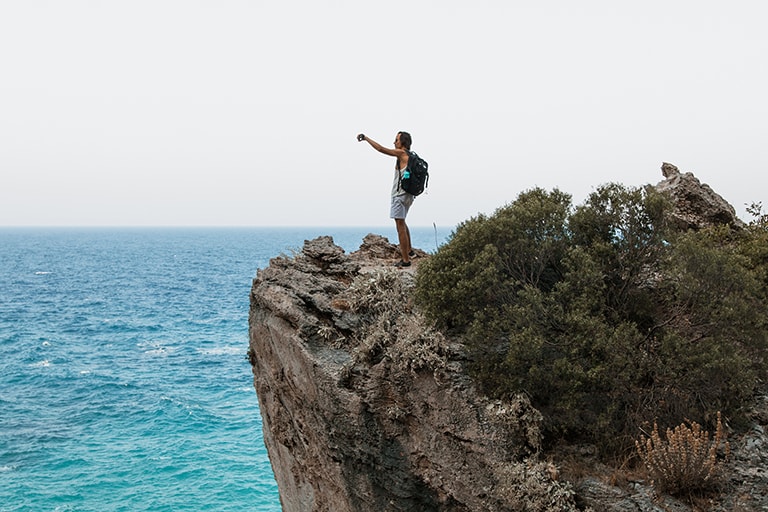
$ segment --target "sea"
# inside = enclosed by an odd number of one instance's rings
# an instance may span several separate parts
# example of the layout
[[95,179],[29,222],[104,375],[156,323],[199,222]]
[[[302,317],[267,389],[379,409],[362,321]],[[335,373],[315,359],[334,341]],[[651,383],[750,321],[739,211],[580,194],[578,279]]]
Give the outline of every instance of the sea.
[[[395,226],[375,228],[0,228],[0,511],[281,511],[278,490],[263,440],[261,419],[250,366],[247,360],[249,292],[258,268],[268,267],[270,258],[297,253],[306,240],[329,234],[347,253],[356,250],[367,233],[381,234],[396,243]],[[411,228],[412,245],[432,253],[448,238],[452,229]]]

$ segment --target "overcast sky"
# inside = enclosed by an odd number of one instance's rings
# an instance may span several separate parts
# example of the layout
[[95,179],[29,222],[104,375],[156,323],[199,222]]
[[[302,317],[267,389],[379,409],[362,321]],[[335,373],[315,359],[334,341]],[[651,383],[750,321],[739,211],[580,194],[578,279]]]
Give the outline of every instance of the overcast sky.
[[389,226],[389,194],[394,161],[354,139],[359,131],[390,147],[398,130],[410,131],[414,149],[431,164],[429,193],[417,198],[408,219],[412,226],[452,226],[479,213],[489,214],[533,186],[566,191],[580,204],[597,185],[615,181],[634,187],[663,180],[659,167],[665,161],[691,172],[730,202],[746,221],[745,204],[762,200],[768,207],[768,3],[761,1],[512,1],[218,0],[84,1],[0,0],[0,225]]

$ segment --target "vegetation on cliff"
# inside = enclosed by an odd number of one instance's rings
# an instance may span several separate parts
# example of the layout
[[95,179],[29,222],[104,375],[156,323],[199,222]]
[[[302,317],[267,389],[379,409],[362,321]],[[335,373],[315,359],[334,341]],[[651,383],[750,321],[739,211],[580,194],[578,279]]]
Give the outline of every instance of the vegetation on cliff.
[[574,206],[568,193],[531,189],[490,216],[480,215],[462,223],[434,256],[420,264],[415,297],[423,312],[441,328],[464,338],[471,356],[473,377],[486,394],[503,399],[524,391],[544,415],[548,440],[590,441],[613,453],[628,451],[641,431],[650,432],[650,426],[673,427],[688,419],[713,426],[719,410],[731,425],[738,425],[744,406],[768,375],[768,225],[757,204],[751,211],[756,218],[744,230],[721,226],[681,232],[667,222],[670,203],[652,187],[634,188],[610,184],[597,188],[582,205]]

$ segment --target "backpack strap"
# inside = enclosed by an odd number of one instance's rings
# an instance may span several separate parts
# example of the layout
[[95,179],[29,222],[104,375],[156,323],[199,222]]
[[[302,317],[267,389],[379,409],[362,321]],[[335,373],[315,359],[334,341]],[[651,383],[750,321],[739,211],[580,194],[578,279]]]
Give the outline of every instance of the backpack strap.
[[404,169],[400,169],[399,166],[399,158],[396,162],[396,166],[395,164],[396,169],[399,173],[398,187],[397,191],[402,190],[401,185],[401,183],[403,176],[404,171],[408,170],[411,162],[411,158],[413,154],[410,150],[406,150],[409,156],[408,163]]

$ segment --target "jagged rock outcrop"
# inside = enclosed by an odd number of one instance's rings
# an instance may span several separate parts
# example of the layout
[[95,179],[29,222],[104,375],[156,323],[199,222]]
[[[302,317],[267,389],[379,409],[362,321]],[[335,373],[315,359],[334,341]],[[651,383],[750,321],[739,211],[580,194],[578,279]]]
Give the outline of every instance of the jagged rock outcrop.
[[745,223],[737,217],[734,207],[713,190],[706,184],[702,184],[691,172],[681,173],[675,165],[663,162],[661,170],[665,179],[656,185],[657,190],[668,195],[672,201],[674,208],[670,215],[672,221],[680,230],[699,229],[709,226],[726,224],[736,228],[743,228]]
[[408,282],[414,267],[406,271],[389,270],[397,249],[381,237],[369,235],[358,252],[347,255],[326,236],[307,242],[297,258],[274,258],[268,268],[259,271],[251,292],[250,331],[250,356],[264,427],[264,437],[280,491],[284,512],[313,511],[487,511],[520,510],[529,504],[543,503],[537,510],[569,510],[573,499],[567,485],[556,482],[554,466],[526,459],[538,450],[540,415],[523,396],[508,404],[479,397],[463,370],[461,345],[444,343],[442,365],[416,365],[401,358],[417,358],[418,353],[396,354],[381,345],[363,358],[355,356],[355,338],[368,319],[350,306],[349,288],[356,280],[374,279],[383,269]]

